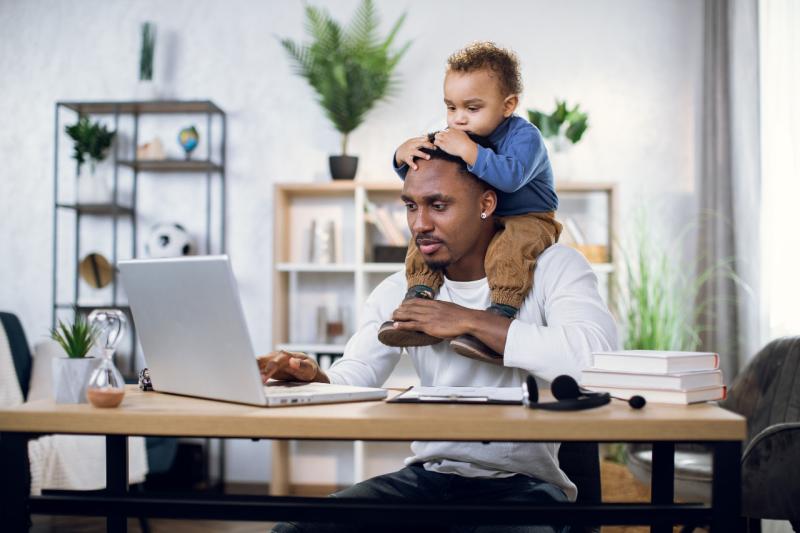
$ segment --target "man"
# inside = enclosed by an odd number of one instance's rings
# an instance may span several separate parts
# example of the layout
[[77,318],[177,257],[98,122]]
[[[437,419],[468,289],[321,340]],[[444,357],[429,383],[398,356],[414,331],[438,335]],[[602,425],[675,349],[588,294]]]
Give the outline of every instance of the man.
[[[592,351],[617,348],[616,325],[597,291],[597,278],[584,258],[572,249],[555,244],[540,255],[534,274],[534,287],[514,320],[485,311],[491,298],[483,264],[488,246],[497,229],[493,219],[497,198],[494,190],[467,171],[464,161],[437,150],[428,152],[429,160],[422,159],[407,174],[402,193],[413,238],[428,265],[444,272],[444,283],[435,299],[405,299],[406,285],[403,271],[389,277],[374,290],[366,302],[365,319],[346,346],[344,356],[325,373],[308,355],[277,351],[258,359],[263,378],[311,381],[378,387],[386,380],[400,358],[400,349],[381,344],[375,334],[384,321],[394,319],[396,328],[420,331],[444,339],[470,333],[503,357],[487,362],[459,356],[446,343],[407,349],[423,386],[473,386],[518,387],[528,372],[549,381],[564,373],[577,378],[581,369],[589,365]],[[576,487],[557,466],[558,443],[493,443],[413,442],[412,454],[401,471],[371,479],[334,494],[339,497],[372,498],[387,501],[513,501],[542,502],[575,501]],[[274,531],[327,531],[336,529],[296,524],[279,524]],[[555,531],[548,527],[502,528],[496,531]],[[476,531],[495,531],[490,526]]]

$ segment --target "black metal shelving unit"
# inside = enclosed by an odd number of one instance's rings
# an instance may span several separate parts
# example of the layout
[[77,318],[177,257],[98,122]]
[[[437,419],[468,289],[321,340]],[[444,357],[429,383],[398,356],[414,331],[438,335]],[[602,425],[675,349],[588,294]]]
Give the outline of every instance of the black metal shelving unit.
[[[213,102],[208,100],[188,101],[133,101],[57,102],[55,106],[54,129],[54,187],[51,324],[55,327],[59,313],[71,310],[88,314],[94,307],[118,308],[127,314],[131,325],[129,365],[122,371],[129,376],[135,375],[137,343],[134,324],[129,308],[121,296],[115,267],[119,259],[137,258],[138,229],[137,208],[140,174],[177,173],[205,175],[205,253],[224,253],[226,249],[225,234],[226,206],[225,160],[226,148],[226,116],[224,111]],[[120,132],[120,118],[132,117],[130,154],[120,154],[120,135],[116,136],[109,155],[113,165],[113,178],[111,188],[111,201],[107,203],[78,203],[76,182],[76,198],[63,200],[61,184],[67,179],[79,179],[72,173],[62,172],[59,164],[61,139],[64,135],[61,114],[73,112],[76,119],[82,116],[111,116],[114,131]],[[204,159],[136,160],[136,148],[139,143],[140,120],[147,115],[188,115],[205,117],[206,154]],[[111,240],[110,261],[114,268],[110,300],[100,305],[90,305],[82,301],[78,264],[81,258],[81,224],[86,217],[103,217],[110,221]],[[59,273],[70,260],[74,269],[71,299],[60,294]],[[219,212],[216,245],[212,250],[212,215],[215,177],[219,179],[217,198]],[[59,257],[59,244],[67,232],[71,232],[74,237],[74,251],[70,257]],[[130,173],[130,203],[126,205],[121,200],[120,181],[123,172]],[[130,223],[130,248],[124,253],[119,244],[120,223]],[[74,212],[73,224],[59,224],[59,212]],[[216,121],[219,127],[218,140],[214,136],[213,126]]]
[[[119,259],[137,258],[138,230],[137,208],[139,174],[178,173],[205,175],[205,253],[226,253],[226,116],[224,111],[213,102],[208,100],[188,101],[130,101],[56,102],[55,107],[54,130],[54,190],[52,268],[52,306],[51,323],[54,328],[60,311],[87,314],[97,307],[121,309],[128,316],[130,327],[130,348],[128,369],[121,369],[128,379],[135,379],[137,343],[135,325],[129,307],[120,295],[116,266]],[[77,181],[75,198],[64,202],[59,184],[65,179],[78,179],[76,175],[61,176],[59,145],[64,133],[61,118],[62,112],[73,112],[76,119],[84,115],[101,116],[112,116],[114,131],[120,132],[120,117],[132,117],[131,153],[124,155],[120,153],[120,134],[116,136],[110,154],[113,164],[113,177],[110,203],[79,203],[77,199]],[[139,127],[141,118],[150,115],[178,115],[205,116],[207,141],[205,159],[168,160],[136,160],[136,148],[139,143]],[[85,217],[103,217],[111,221],[111,263],[115,270],[112,280],[111,299],[101,305],[89,305],[81,301],[81,288],[78,264],[81,257],[81,223]],[[219,480],[216,486],[212,485],[207,467],[210,461],[210,439],[205,439],[205,476],[211,490],[224,491],[225,464],[224,459],[225,452],[224,439],[219,439]],[[72,298],[59,301],[58,273],[68,260],[73,262]],[[219,225],[216,246],[212,251],[212,208],[215,176],[219,178],[218,193]],[[70,258],[59,258],[59,242],[63,235],[62,230],[74,232],[74,252]],[[131,225],[130,248],[126,254],[119,254],[119,225],[124,219]],[[120,192],[120,172],[131,172],[130,205],[122,204]],[[59,224],[59,212],[74,212],[73,228],[62,228]],[[216,120],[219,128],[218,141],[214,137],[213,124]]]

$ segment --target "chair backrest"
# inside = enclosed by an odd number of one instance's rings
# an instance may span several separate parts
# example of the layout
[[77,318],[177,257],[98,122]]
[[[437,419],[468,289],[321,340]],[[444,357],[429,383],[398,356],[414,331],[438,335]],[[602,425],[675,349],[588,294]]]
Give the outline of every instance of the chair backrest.
[[797,503],[800,492],[800,337],[785,337],[771,342],[762,349],[739,375],[733,384],[728,398],[719,404],[746,417],[748,422],[748,440],[742,459],[742,511],[745,516],[752,517],[800,521],[800,508]]
[[20,387],[25,400],[28,394],[32,365],[32,357],[23,328],[18,318],[15,314],[4,312],[0,312],[0,325],[4,330],[7,339]]
[[745,416],[748,422],[748,443],[763,430],[775,424],[790,422],[800,422],[800,336],[779,338],[767,344],[737,377],[730,389],[728,398],[720,403],[722,407]]

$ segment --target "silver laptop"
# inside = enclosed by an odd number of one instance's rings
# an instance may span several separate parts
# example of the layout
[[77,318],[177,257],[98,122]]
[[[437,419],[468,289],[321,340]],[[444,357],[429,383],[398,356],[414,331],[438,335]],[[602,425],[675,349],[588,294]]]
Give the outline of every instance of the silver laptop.
[[243,312],[235,279],[227,256],[197,256],[171,259],[150,259],[121,261],[119,265],[122,283],[126,292],[154,389],[163,392],[265,406],[340,402],[381,399],[386,397],[386,391],[382,389],[311,383],[270,382],[267,386],[263,385]]

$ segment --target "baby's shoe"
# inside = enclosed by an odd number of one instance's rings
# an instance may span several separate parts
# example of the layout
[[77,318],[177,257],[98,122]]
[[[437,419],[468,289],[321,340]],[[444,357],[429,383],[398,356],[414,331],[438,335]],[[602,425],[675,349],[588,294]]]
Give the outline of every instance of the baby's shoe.
[[[385,345],[397,347],[404,347],[427,346],[436,344],[442,341],[442,338],[435,337],[419,331],[409,330],[402,330],[394,328],[394,321],[386,321],[380,327],[378,333],[378,339]],[[417,298],[434,299],[434,292],[431,288],[424,285],[416,285],[408,289],[403,301],[413,298]]]
[[[481,361],[499,365],[503,365],[503,356],[499,354],[487,346],[481,341],[472,335],[466,334],[457,337],[451,340],[449,345],[458,354]],[[513,319],[516,315],[518,310],[511,306],[500,304],[492,304],[487,310],[488,312]]]

